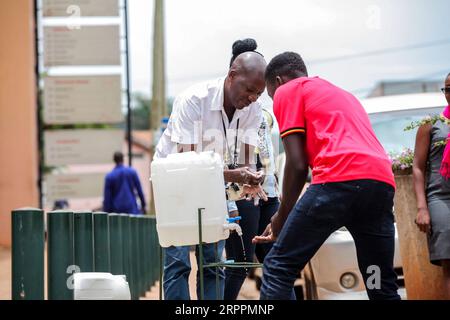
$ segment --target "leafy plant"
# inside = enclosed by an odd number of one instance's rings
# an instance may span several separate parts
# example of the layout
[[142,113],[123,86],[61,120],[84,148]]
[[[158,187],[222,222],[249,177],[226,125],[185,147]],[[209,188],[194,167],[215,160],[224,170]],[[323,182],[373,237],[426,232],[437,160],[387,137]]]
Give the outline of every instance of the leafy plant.
[[[409,131],[422,126],[428,124],[434,125],[435,124],[439,121],[446,124],[446,125],[450,125],[450,119],[445,118],[443,115],[432,115],[434,116],[429,116],[422,119],[418,121],[412,122],[407,126],[404,129],[404,131]],[[446,145],[448,141],[448,139],[434,143],[434,146],[438,146],[437,147]]]
[[408,170],[412,170],[414,155],[414,151],[409,148],[404,148],[402,152],[401,153],[395,152],[390,152],[389,155],[392,165],[392,170],[395,172]]
[[445,116],[439,115],[434,115],[432,116],[428,116],[418,121],[411,122],[409,125],[404,128],[404,131],[409,131],[422,126],[428,124],[434,125],[436,122],[440,121],[443,123],[449,124],[449,120],[444,117]]

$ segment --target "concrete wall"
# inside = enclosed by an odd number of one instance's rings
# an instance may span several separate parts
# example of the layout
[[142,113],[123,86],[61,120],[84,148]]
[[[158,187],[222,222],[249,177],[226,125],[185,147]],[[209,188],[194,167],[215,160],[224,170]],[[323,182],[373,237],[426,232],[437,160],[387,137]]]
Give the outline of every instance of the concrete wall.
[[34,25],[33,0],[1,0],[0,5],[0,157],[0,246],[10,246],[11,209],[27,206],[38,206],[38,159],[36,105],[35,76]]

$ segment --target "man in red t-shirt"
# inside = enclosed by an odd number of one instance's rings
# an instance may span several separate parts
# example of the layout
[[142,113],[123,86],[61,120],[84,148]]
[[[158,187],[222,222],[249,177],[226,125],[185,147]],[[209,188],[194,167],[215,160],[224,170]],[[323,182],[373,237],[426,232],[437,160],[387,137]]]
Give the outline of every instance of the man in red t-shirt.
[[[365,282],[367,292],[370,299],[401,299],[397,293],[396,276],[393,266],[395,239],[393,204],[395,184],[390,161],[372,128],[367,114],[357,99],[349,93],[318,77],[309,77],[304,62],[297,53],[285,52],[272,59],[266,70],[266,83],[268,92],[274,101],[274,113],[277,118],[286,155],[282,200],[279,209],[262,235],[254,238],[255,243],[276,241],[264,261],[261,299],[290,299],[294,282],[298,273],[314,255],[331,233],[345,226],[355,239],[359,267]],[[298,198],[306,180],[309,166],[312,170],[312,183],[298,202]]]

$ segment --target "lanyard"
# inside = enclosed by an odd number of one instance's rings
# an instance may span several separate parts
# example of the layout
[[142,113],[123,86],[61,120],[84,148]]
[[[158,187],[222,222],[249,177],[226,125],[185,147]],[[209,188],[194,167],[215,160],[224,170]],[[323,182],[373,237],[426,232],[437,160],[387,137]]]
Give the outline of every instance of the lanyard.
[[[237,164],[237,160],[238,156],[237,147],[238,137],[239,123],[240,119],[237,120],[236,131],[235,141],[234,150],[234,154],[232,166],[236,166]],[[228,165],[228,159],[231,155],[231,152],[230,147],[228,143],[227,132],[225,124],[223,117],[223,113],[222,115],[222,120],[223,128],[225,136],[226,143],[227,149],[228,154],[227,159],[225,159],[226,164]]]

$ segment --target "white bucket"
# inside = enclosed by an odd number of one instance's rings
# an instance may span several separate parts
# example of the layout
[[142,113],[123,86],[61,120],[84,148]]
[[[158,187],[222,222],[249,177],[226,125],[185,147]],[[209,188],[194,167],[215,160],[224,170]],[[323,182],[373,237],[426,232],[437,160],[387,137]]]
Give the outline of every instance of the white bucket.
[[84,273],[74,273],[74,300],[131,300],[131,296],[129,286],[125,275],[113,275],[110,273],[88,272]]

